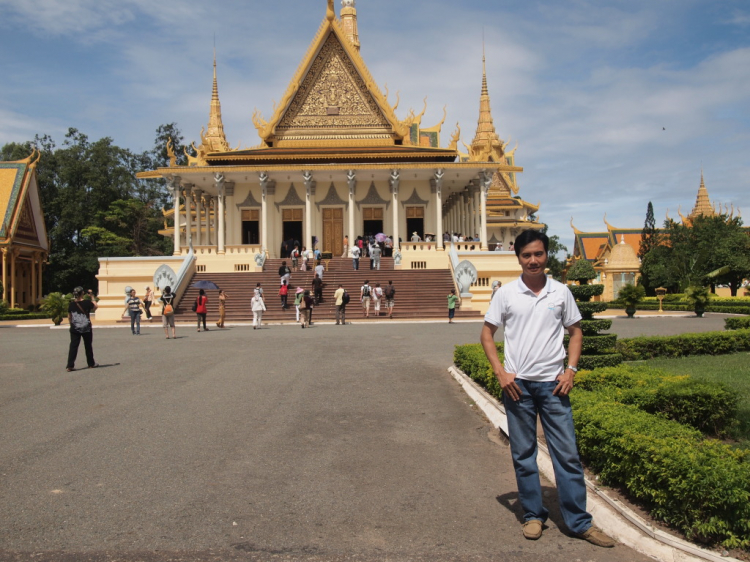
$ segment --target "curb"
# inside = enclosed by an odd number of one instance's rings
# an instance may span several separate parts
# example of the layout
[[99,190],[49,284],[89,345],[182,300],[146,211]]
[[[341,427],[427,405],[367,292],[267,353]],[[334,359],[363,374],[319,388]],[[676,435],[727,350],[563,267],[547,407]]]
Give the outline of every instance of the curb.
[[[741,562],[737,559],[705,549],[657,529],[620,501],[607,495],[605,491],[587,478],[586,481],[588,510],[594,517],[597,526],[619,542],[640,553],[664,562],[701,562],[705,561],[718,562]],[[457,367],[452,366],[447,369],[470,398],[474,401],[493,425],[499,429],[507,436],[508,430],[506,414],[503,406]],[[538,441],[538,453],[537,460],[540,472],[551,482],[556,483],[551,458],[545,445]]]

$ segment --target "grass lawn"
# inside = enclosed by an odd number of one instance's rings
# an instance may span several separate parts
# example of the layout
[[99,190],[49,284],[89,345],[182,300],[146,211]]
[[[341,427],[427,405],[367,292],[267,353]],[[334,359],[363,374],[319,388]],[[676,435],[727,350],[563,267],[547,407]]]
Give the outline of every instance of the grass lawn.
[[742,442],[742,446],[750,448],[750,353],[737,353],[737,354],[713,356],[693,356],[673,359],[669,358],[660,358],[644,361],[647,365],[677,374],[688,374],[696,379],[719,382],[736,391],[740,397],[738,408],[738,418],[741,424],[733,436]]

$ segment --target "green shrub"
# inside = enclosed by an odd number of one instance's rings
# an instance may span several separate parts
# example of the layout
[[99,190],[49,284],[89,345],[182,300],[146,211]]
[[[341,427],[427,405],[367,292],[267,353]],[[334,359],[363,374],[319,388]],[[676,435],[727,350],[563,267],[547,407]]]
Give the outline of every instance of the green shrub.
[[585,283],[589,280],[596,278],[597,274],[592,264],[587,260],[583,259],[579,259],[572,264],[566,273],[566,279],[569,281],[573,281]]
[[612,319],[592,319],[590,320],[582,320],[581,325],[584,336],[595,335],[602,331],[610,330],[612,323]]
[[588,302],[594,296],[599,296],[603,294],[604,289],[604,285],[600,284],[595,284],[591,285],[568,285],[568,287],[576,299],[582,302]]
[[750,452],[736,450],[717,441],[703,439],[701,433],[678,423],[649,414],[632,405],[620,404],[600,393],[577,390],[570,394],[575,413],[576,433],[580,452],[587,465],[598,473],[603,483],[623,487],[631,496],[645,504],[652,516],[673,526],[686,534],[689,539],[710,544],[717,543],[728,548],[750,548]]
[[[742,305],[719,304],[712,301],[704,307],[706,312],[750,315],[750,306]],[[665,311],[677,311],[694,312],[694,306],[686,303],[669,303],[664,302],[662,309]],[[659,303],[643,302],[638,305],[638,310],[659,310]],[[610,309],[625,309],[623,302],[611,301],[607,303]]]
[[578,362],[578,368],[588,370],[619,365],[623,362],[623,355],[619,353],[610,353],[603,355],[581,355]]
[[618,340],[616,347],[617,351],[622,354],[625,360],[643,360],[658,357],[679,357],[693,355],[717,355],[745,351],[750,351],[750,329],[728,332],[710,332],[695,334],[684,334],[673,336],[663,336],[641,337]]
[[51,318],[50,314],[42,312],[34,313],[25,312],[22,314],[0,314],[0,321],[16,321],[20,320],[41,319],[47,319]]
[[750,329],[750,318],[726,318],[725,321],[725,330],[733,330]]
[[[498,381],[485,354],[481,344],[456,345],[454,352],[454,364],[468,376],[489,392],[493,396],[499,400],[502,400],[502,390]],[[498,356],[501,362],[504,360],[502,353],[503,349],[503,343],[496,343],[496,347],[498,351]]]
[[608,309],[608,304],[603,302],[578,302],[577,304],[581,314],[584,319],[592,319],[593,314],[602,312]]
[[723,437],[738,424],[737,417],[739,397],[724,385],[697,381],[686,375],[681,376],[643,366],[620,366],[578,373],[575,385],[582,390],[602,392],[609,399],[626,404],[634,405],[647,412],[659,415],[692,427],[708,434]]

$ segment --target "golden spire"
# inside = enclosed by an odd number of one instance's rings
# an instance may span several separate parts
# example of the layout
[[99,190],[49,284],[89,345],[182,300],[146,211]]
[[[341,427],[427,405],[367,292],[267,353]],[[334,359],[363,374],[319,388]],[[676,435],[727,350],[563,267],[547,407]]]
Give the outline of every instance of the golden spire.
[[701,171],[701,179],[695,205],[689,216],[690,219],[700,216],[712,216],[716,215],[715,209],[712,207],[704,180],[702,169]]
[[340,17],[342,25],[347,37],[357,50],[358,52],[360,49],[360,44],[358,34],[357,13],[356,11],[355,0],[342,0],[342,8]]
[[333,21],[335,17],[334,4],[334,0],[327,0],[327,8],[326,17],[328,21]]
[[230,148],[226,139],[221,114],[221,107],[219,99],[216,66],[216,54],[214,50],[213,73],[213,84],[209,120],[206,134],[201,136],[202,144],[207,152],[228,152]]
[[491,112],[490,99],[487,83],[486,68],[486,59],[483,52],[483,70],[482,87],[480,99],[480,113],[476,133],[470,148],[470,159],[473,161],[491,161],[503,163],[503,144],[496,132]]

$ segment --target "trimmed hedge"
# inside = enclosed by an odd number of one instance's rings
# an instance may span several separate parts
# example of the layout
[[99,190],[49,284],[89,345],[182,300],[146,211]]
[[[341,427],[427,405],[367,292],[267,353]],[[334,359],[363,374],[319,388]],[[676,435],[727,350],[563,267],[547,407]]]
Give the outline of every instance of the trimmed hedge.
[[24,320],[35,319],[48,319],[52,317],[49,314],[40,312],[36,313],[25,312],[21,313],[8,314],[0,315],[0,321]]
[[609,330],[612,325],[612,319],[593,319],[591,320],[581,320],[581,325],[584,336],[597,335],[599,332]]
[[653,516],[679,529],[690,539],[709,544],[719,544],[727,548],[750,548],[750,451],[740,451],[714,440],[703,439],[700,432],[673,421],[649,414],[632,405],[620,404],[600,393],[576,390],[570,396],[574,408],[577,439],[582,458],[590,468],[598,472],[602,483],[622,487],[633,497],[643,502]]
[[[454,361],[455,365],[497,399],[502,401],[502,390],[498,381],[485,354],[481,344],[469,344],[467,345],[456,345],[454,352]],[[499,357],[501,362],[504,361],[503,352],[503,344],[495,342]]]
[[750,350],[750,329],[727,332],[711,332],[670,336],[641,337],[618,340],[616,346],[617,351],[622,354],[625,360],[644,360],[659,357],[680,357],[694,355],[718,355]]
[[616,366],[621,364],[624,359],[622,354],[618,353],[611,353],[603,355],[581,355],[578,362],[578,368],[581,369],[591,370],[599,368]]
[[[750,306],[744,304],[738,305],[715,303],[713,299],[704,307],[706,312],[750,315]],[[664,302],[662,309],[665,311],[677,311],[694,312],[695,306],[684,302],[678,303],[668,303]],[[637,310],[659,310],[659,304],[641,302],[636,307]],[[612,301],[608,303],[610,309],[624,309],[626,305],[617,301]]]
[[737,416],[739,397],[723,384],[714,384],[695,380],[686,375],[682,376],[643,366],[620,366],[579,373],[575,385],[582,390],[602,392],[611,400],[625,404],[634,405],[647,412],[665,417],[712,435],[723,437],[738,423]]
[[592,314],[599,313],[605,311],[608,307],[608,303],[600,302],[577,302],[578,307],[581,314],[584,319],[591,319]]
[[568,285],[568,287],[576,299],[582,302],[588,302],[594,296],[599,296],[603,294],[604,289],[604,285],[600,284],[596,284],[592,285]]
[[[606,352],[615,348],[617,338],[617,334],[600,334],[598,335],[593,335],[583,338],[582,347],[582,353],[586,355],[599,352]],[[564,345],[567,350],[569,344],[570,336],[566,334],[564,337]]]
[[750,329],[750,318],[725,318],[725,330],[735,330]]

